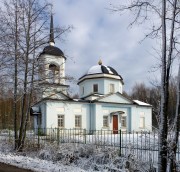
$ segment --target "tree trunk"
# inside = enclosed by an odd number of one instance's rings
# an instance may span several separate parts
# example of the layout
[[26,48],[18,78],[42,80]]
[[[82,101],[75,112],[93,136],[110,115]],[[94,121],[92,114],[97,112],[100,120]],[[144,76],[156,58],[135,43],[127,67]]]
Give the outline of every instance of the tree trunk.
[[[28,75],[29,63],[30,45],[30,35],[31,21],[32,20],[31,15],[32,2],[30,1],[28,1],[28,11],[25,12],[29,13],[27,15],[27,20],[28,21],[23,20],[23,24],[25,31],[26,44],[25,53],[26,51],[25,58],[25,70],[24,77],[23,94],[22,108],[21,119],[20,130],[19,137],[19,141],[18,146],[20,152],[23,149],[24,145],[25,138],[26,134],[27,123],[29,111],[29,103],[26,103],[31,100],[28,100],[28,97],[27,92],[28,86],[27,88],[28,82]],[[26,24],[27,21],[27,25]],[[28,29],[25,29],[26,28]]]
[[180,114],[180,63],[179,66],[178,76],[177,89],[177,96],[176,111],[174,122],[174,126],[173,130],[174,136],[173,134],[173,139],[170,150],[171,155],[170,158],[171,158],[170,160],[169,171],[171,172],[175,172],[177,171],[176,162],[176,154],[178,142],[179,135],[179,131],[180,127],[179,128]]
[[18,41],[18,11],[17,2],[16,0],[15,15],[15,39],[14,44],[15,48],[15,52],[14,67],[14,94],[13,109],[14,113],[13,111],[14,117],[14,140],[15,144],[14,147],[16,150],[18,146],[18,142],[17,127],[17,84],[18,86],[17,81],[17,74],[18,76],[17,69],[17,63],[18,49],[18,45],[17,47]]
[[167,117],[168,93],[168,89],[167,91],[168,85],[169,80],[168,82],[166,75],[166,53],[166,13],[166,0],[163,0],[162,3],[162,14],[161,18],[162,22],[162,59],[162,63],[161,82],[161,101],[160,114],[160,118],[159,137],[159,143],[158,162],[158,171],[161,172],[166,172],[167,158]]
[[[36,57],[35,48],[35,34],[34,36],[34,42],[33,57],[32,71],[31,78],[31,83],[29,96],[27,106],[28,106],[26,114],[25,129],[24,127],[25,132],[23,133],[24,135],[23,134],[22,144],[24,145],[25,140],[26,136],[26,132],[28,124],[29,115],[31,103],[33,90],[34,86],[34,79],[35,65],[35,57],[36,59],[35,55]],[[36,28],[36,23],[35,25],[35,30]]]

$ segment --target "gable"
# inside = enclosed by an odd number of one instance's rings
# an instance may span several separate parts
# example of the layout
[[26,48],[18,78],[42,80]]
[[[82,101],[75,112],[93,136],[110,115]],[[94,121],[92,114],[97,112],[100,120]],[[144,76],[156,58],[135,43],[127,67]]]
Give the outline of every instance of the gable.
[[133,102],[122,95],[123,94],[117,93],[113,93],[115,94],[111,94],[101,98],[95,100],[97,101],[104,102],[115,103],[119,103],[132,104]]
[[[45,96],[47,95],[43,96],[47,99],[54,99],[65,100],[69,100],[70,98],[61,92],[57,92],[59,93],[55,93],[49,96]],[[49,94],[48,93],[48,95],[49,95]]]
[[87,96],[82,98],[82,99],[87,100],[94,100],[99,98],[103,96],[104,98],[104,95],[96,93],[92,93],[94,94],[87,95]]

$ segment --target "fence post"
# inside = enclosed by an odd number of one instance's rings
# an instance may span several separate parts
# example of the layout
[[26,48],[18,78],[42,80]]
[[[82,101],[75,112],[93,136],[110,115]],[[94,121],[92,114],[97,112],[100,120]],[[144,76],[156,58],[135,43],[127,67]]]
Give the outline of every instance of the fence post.
[[84,129],[84,135],[85,145],[86,143],[86,129]]
[[59,147],[59,138],[60,140],[59,131],[59,126],[57,129],[57,144]]
[[40,128],[38,126],[38,148],[40,148]]
[[119,142],[120,140],[119,147],[120,145],[119,149],[120,148],[119,152],[119,156],[121,156],[121,130],[119,130]]

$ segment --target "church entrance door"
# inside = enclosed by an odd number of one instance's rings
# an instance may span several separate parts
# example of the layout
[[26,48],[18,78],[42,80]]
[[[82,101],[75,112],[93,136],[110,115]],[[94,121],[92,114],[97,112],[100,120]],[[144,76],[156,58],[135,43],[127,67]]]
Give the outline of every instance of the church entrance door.
[[113,134],[118,134],[118,115],[113,115]]

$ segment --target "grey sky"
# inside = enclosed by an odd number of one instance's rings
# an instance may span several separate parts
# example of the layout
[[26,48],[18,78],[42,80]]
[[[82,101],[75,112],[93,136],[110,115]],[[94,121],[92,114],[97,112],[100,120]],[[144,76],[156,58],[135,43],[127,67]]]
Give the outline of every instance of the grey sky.
[[[133,85],[137,82],[143,82],[149,85],[149,79],[159,78],[159,72],[153,73],[148,71],[152,71],[152,66],[156,65],[157,59],[150,53],[153,46],[153,41],[148,39],[141,43],[139,43],[143,38],[145,33],[144,28],[135,26],[133,29],[128,28],[130,18],[128,13],[121,16],[117,13],[113,13],[108,10],[109,6],[109,1],[101,0],[53,0],[54,7],[53,7],[55,23],[60,26],[73,25],[74,29],[66,36],[66,42],[55,44],[60,48],[61,48],[68,57],[66,65],[66,73],[69,74],[77,79],[83,75],[92,65],[96,65],[101,57],[103,65],[108,65],[114,68],[123,78],[125,83],[124,90],[126,91],[130,91]],[[72,86],[75,90],[78,87]]]

